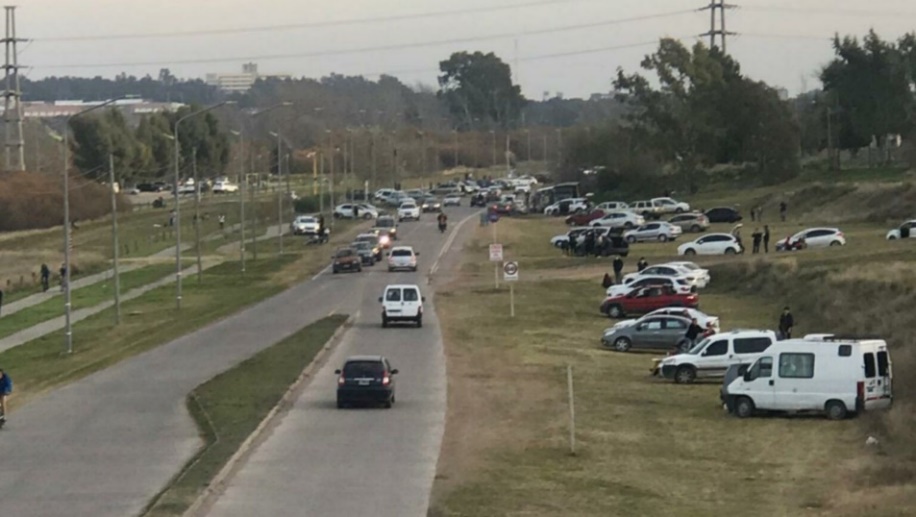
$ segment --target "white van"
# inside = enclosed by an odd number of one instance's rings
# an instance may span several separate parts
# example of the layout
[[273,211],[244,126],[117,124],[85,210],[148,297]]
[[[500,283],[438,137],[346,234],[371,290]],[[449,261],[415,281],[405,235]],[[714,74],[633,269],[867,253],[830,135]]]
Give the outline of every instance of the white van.
[[691,383],[698,378],[722,378],[731,364],[750,363],[777,341],[775,332],[767,330],[735,330],[729,332],[714,334],[701,341],[687,352],[667,357],[659,365],[662,376],[678,383]]
[[892,402],[892,368],[886,341],[878,339],[860,339],[837,336],[827,336],[812,340],[792,339],[776,343],[763,353],[743,376],[734,380],[727,388],[729,405],[734,414],[742,418],[751,417],[757,410],[789,412],[824,412],[831,419],[844,419],[848,413],[889,408]]
[[388,327],[389,323],[409,321],[416,323],[417,327],[422,327],[423,305],[425,298],[421,294],[420,288],[416,285],[390,285],[385,288],[383,295],[378,300],[383,305],[382,318],[382,328]]

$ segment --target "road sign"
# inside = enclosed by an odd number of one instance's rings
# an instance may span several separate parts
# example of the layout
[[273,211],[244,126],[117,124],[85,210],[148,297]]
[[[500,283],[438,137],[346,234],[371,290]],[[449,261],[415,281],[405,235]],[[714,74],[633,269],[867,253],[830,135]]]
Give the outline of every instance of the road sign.
[[519,271],[518,262],[511,261],[513,262],[506,262],[503,267],[504,275],[504,281],[509,282],[517,281],[519,277]]
[[494,243],[489,245],[489,254],[491,262],[503,262],[503,248],[502,244],[498,244]]

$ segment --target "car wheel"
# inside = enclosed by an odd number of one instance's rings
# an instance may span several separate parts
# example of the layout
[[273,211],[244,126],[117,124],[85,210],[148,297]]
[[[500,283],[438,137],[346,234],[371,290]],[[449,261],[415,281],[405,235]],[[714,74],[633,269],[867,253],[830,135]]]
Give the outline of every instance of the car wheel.
[[388,399],[384,404],[384,408],[386,409],[390,409],[391,408],[393,403],[391,399]]
[[356,270],[356,272],[362,272],[362,266],[358,266]]
[[693,225],[692,227],[691,225],[691,232],[696,233],[700,233],[702,230],[701,226],[697,225]]
[[896,240],[896,236],[892,235],[888,237],[888,240]]
[[388,269],[389,272],[393,272],[394,270],[394,268],[390,267]]
[[737,417],[742,418],[748,418],[754,415],[755,410],[755,406],[753,402],[750,398],[746,397],[741,397],[736,401],[735,408],[735,413]]
[[363,217],[364,219],[369,220],[373,218],[373,217],[371,213],[367,213],[363,215]]
[[342,217],[341,214],[337,213],[334,213],[333,216],[336,219],[340,219]]
[[631,341],[627,338],[623,337],[619,337],[614,342],[614,349],[620,352],[625,352],[629,351],[632,345]]
[[676,383],[681,384],[689,384],[693,382],[696,378],[696,371],[692,366],[682,365],[676,370],[674,379]]
[[693,248],[689,248],[685,250],[684,255],[688,256],[692,256],[696,255],[696,250],[693,249]]
[[618,319],[624,317],[624,312],[619,305],[613,305],[609,307],[607,314],[611,318]]
[[832,420],[842,420],[846,418],[847,414],[847,409],[845,405],[842,401],[836,400],[831,400],[826,403],[825,408],[826,413],[828,418]]
[[679,207],[677,207],[675,211],[676,214],[680,214],[684,212],[683,208]]
[[338,274],[338,272],[339,272],[337,268],[333,268],[332,271],[333,274]]
[[667,235],[662,234],[662,235],[659,236],[658,239],[660,242],[667,242],[669,239]]
[[842,244],[840,241],[834,240],[836,241],[832,241],[830,245],[831,247],[843,245]]
[[627,242],[632,244],[636,242],[636,237],[631,235],[626,238]]
[[727,248],[725,251],[725,255],[734,255],[738,252],[733,248]]
[[630,222],[626,222],[624,225],[624,227],[626,230],[630,230],[634,228],[634,224]]
[[338,409],[342,409],[346,407],[345,403],[342,401],[338,399],[336,404]]

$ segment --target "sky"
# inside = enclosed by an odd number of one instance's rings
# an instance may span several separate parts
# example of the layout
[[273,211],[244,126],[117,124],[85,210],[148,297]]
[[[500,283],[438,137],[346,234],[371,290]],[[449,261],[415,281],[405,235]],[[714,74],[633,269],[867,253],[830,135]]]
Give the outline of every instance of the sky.
[[[204,78],[207,73],[236,73],[246,61],[257,62],[261,73],[319,77],[334,73],[375,78],[384,72],[410,84],[435,85],[439,63],[455,51],[492,51],[510,64],[526,98],[539,99],[560,93],[569,98],[611,91],[615,69],[636,70],[642,57],[652,51],[660,37],[674,37],[692,45],[710,27],[709,11],[692,12],[709,0],[349,0],[341,1],[285,0],[20,0],[16,9],[18,37],[31,40],[20,44],[19,60],[27,77],[74,76],[156,75],[164,67],[180,78]],[[726,11],[726,29],[738,33],[728,37],[727,48],[748,76],[795,93],[819,87],[817,71],[833,57],[830,39],[834,33],[864,35],[871,27],[887,40],[916,29],[916,4],[911,0],[793,0],[731,0],[737,8]],[[146,35],[141,38],[110,38],[125,35]]]

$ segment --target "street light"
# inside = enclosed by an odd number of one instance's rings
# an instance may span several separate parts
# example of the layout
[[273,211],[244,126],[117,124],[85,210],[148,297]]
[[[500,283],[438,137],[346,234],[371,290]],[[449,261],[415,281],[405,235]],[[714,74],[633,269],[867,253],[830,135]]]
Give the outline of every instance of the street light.
[[[176,309],[181,310],[182,290],[181,257],[181,232],[180,209],[179,195],[178,191],[180,179],[180,126],[182,122],[189,119],[214,110],[228,104],[234,104],[234,101],[224,101],[217,104],[191,112],[177,120],[174,130],[174,181],[175,213],[176,255]],[[195,183],[195,192],[199,196],[199,185]]]
[[[278,211],[279,252],[279,255],[283,255],[284,251],[283,240],[283,195],[280,189],[277,189]],[[277,181],[280,182],[283,174],[282,159],[282,138],[279,130],[275,132],[269,132],[269,134],[277,139]],[[289,171],[287,166],[287,194],[289,194]]]
[[491,167],[495,166],[496,164],[496,134],[495,130],[491,130],[489,131],[492,137],[492,150]]

